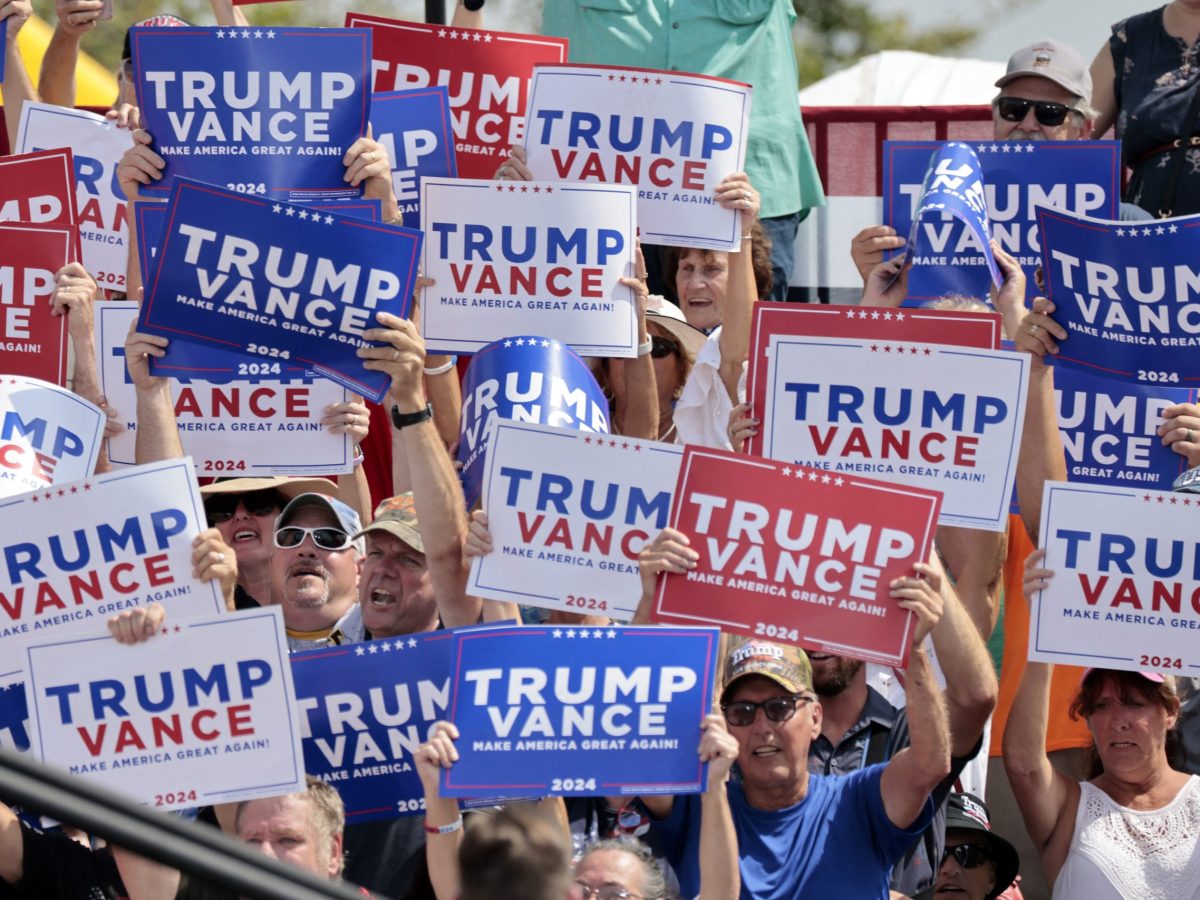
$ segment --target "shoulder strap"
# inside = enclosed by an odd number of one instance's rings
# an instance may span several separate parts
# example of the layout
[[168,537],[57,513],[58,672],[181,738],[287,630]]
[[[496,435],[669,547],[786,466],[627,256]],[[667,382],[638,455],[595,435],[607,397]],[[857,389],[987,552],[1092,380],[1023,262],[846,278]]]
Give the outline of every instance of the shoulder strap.
[[864,762],[865,767],[885,762],[888,740],[891,731],[880,726],[874,722],[870,723],[867,740],[868,744]]
[[1170,171],[1160,201],[1157,216],[1161,219],[1170,218],[1173,214],[1173,209],[1178,181],[1185,163],[1188,149],[1194,146],[1192,138],[1200,111],[1200,80],[1198,80],[1185,118],[1186,124],[1175,144],[1174,156],[1170,164]]

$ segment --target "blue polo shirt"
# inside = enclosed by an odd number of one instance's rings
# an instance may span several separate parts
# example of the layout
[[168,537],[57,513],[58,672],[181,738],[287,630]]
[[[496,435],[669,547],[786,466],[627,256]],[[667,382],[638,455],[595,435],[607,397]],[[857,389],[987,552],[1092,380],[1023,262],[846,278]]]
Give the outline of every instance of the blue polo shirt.
[[[810,775],[808,793],[800,803],[778,811],[762,811],[748,805],[740,784],[732,781],[726,786],[738,840],[742,900],[796,900],[807,897],[852,897],[858,900],[887,900],[889,870],[933,818],[934,806],[930,800],[909,828],[899,829],[888,820],[879,784],[885,765],[875,765],[844,776]],[[675,798],[671,815],[654,826],[677,872],[683,897],[699,896],[699,845],[701,806],[698,794]]]

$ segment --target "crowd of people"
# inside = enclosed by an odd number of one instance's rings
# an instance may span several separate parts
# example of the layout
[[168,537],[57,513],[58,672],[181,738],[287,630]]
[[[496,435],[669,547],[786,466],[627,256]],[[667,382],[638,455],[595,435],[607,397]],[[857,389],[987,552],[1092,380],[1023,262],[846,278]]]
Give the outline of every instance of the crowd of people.
[[[1000,312],[1005,333],[1030,360],[1029,390],[1017,472],[1019,510],[1004,533],[940,526],[931,557],[884,591],[914,618],[909,666],[899,673],[847,657],[743,638],[727,640],[715,705],[695,736],[696,752],[710,766],[703,794],[555,798],[469,812],[439,793],[439,775],[458,761],[456,725],[440,721],[414,757],[425,793],[425,815],[347,825],[337,790],[311,776],[304,792],[202,809],[196,827],[216,827],[278,860],[391,897],[492,900],[888,898],[1200,898],[1200,790],[1194,689],[1188,680],[1150,671],[1081,670],[1025,661],[1030,597],[1053,579],[1038,550],[1044,484],[1068,480],[1048,358],[1069,335],[1014,259],[994,245],[1004,284],[976,305]],[[604,616],[531,610],[470,595],[470,562],[494,549],[486,508],[468,511],[451,451],[462,406],[459,374],[450,357],[428,355],[415,322],[382,313],[364,333],[363,367],[387,374],[390,422],[358,399],[327,408],[322,423],[368,453],[390,451],[391,479],[377,505],[362,466],[342,477],[237,477],[201,486],[208,526],[192,544],[196,578],[218,584],[229,612],[280,606],[293,651],[535,616],[566,625],[608,625]],[[785,0],[546,0],[543,31],[569,38],[571,61],[698,72],[752,83],[754,94],[745,172],[727,173],[713,199],[740,216],[740,251],[643,246],[625,283],[637,297],[639,356],[594,361],[593,371],[608,400],[614,434],[742,451],[764,414],[745,400],[745,371],[755,301],[786,298],[797,228],[824,199],[794,94],[793,7]],[[1115,128],[1133,175],[1120,211],[1123,220],[1200,212],[1200,1],[1176,0],[1119,23],[1091,66],[1067,43],[1042,39],[1014,52],[992,105],[994,140],[1087,140]],[[223,896],[222,889],[10,807],[0,804],[0,898]],[[4,112],[12,144],[24,100],[72,106],[77,47],[100,22],[104,0],[55,0],[58,23],[35,89],[16,46],[30,0],[0,0],[0,20],[6,22]],[[170,341],[133,328],[123,350],[136,398],[138,464],[185,456],[168,379],[151,373],[148,360],[165,355]],[[70,320],[74,391],[108,410],[113,434],[122,418],[100,395],[91,318],[106,296],[81,264],[58,272],[53,309]],[[865,224],[848,249],[863,280],[863,306],[891,308],[905,300],[907,269],[887,257],[906,242],[888,226]],[[131,203],[166,167],[142,124],[126,58],[111,117],[132,136],[116,177]],[[692,570],[698,557],[687,534],[667,527],[640,550],[642,599],[634,624],[647,623],[659,579]],[[381,202],[385,221],[398,218],[386,147],[365,136],[346,149],[347,183]],[[1158,435],[1191,466],[1200,465],[1200,405],[1165,409]],[[125,611],[107,623],[116,641],[135,644],[158,633],[166,612],[155,604]],[[524,150],[515,146],[495,171],[498,180],[531,180]],[[126,295],[140,300],[143,282],[132,228]],[[245,25],[243,8],[212,0],[217,25]],[[483,27],[480,5],[458,3],[456,26]],[[1004,640],[1002,666],[994,664],[988,641]]]

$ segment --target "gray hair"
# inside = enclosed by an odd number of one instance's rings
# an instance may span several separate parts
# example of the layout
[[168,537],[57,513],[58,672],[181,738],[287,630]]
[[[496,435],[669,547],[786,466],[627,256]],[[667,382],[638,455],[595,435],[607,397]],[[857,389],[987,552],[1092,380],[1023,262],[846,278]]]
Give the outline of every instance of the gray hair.
[[649,847],[639,840],[631,839],[603,839],[588,845],[579,863],[595,852],[612,851],[626,853],[634,857],[640,864],[642,872],[642,892],[647,900],[660,900],[669,896],[665,877],[659,864]]

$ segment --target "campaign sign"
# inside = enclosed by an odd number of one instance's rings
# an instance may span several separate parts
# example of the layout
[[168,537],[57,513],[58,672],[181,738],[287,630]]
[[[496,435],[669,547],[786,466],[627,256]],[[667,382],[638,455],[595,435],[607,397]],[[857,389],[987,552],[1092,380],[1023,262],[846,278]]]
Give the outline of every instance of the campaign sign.
[[192,577],[192,540],[206,525],[191,459],[185,458],[154,463],[0,500],[0,520],[21,525],[4,531],[0,539],[0,651],[7,656],[31,641],[66,631],[103,628],[105,617],[153,601],[161,602],[173,618],[223,612],[225,605],[216,581],[202,583]]
[[1140,223],[1107,222],[1042,207],[1038,209],[1047,293],[1055,305],[1054,319],[1070,333],[1056,357],[1059,363],[1087,368],[1101,375],[1132,382],[1181,385],[1200,383],[1200,266],[1194,262],[1200,249],[1200,215],[1163,221]]
[[76,224],[74,177],[74,166],[70,149],[61,148],[25,154],[0,157],[0,221],[11,221],[68,225]]
[[601,614],[623,621],[633,618],[642,589],[637,564],[639,552],[667,525],[673,486],[677,478],[683,447],[677,445],[528,424],[492,417],[483,480],[483,502],[495,548],[491,554],[473,559],[468,589],[475,596],[576,613]]
[[454,631],[438,631],[294,653],[291,660],[299,710],[306,772],[333,784],[341,794],[349,823],[423,813],[426,804],[414,757],[435,722],[447,718],[450,694],[449,677]]
[[[759,301],[754,304],[747,383],[747,396],[758,416],[766,407],[767,387],[771,380],[770,365],[773,357],[769,349],[771,340],[777,336],[841,337],[940,344],[987,349],[999,349],[1003,332],[999,314],[948,310],[860,308],[842,306]],[[763,435],[761,430],[748,440],[748,452],[763,456]]]
[[[24,683],[20,681],[5,681],[1,672],[0,675],[0,703],[0,746],[18,752],[25,752],[29,750],[30,744],[28,729],[28,708]],[[14,659],[12,662],[19,665],[19,661]]]
[[532,70],[536,63],[564,63],[567,58],[567,39],[546,36],[461,28],[390,19],[351,12],[345,18],[346,27],[369,28],[373,35],[371,64],[377,93],[445,86],[448,91],[458,175],[468,178],[491,178],[512,145],[523,142],[527,95]]
[[428,88],[377,93],[372,96],[371,124],[374,138],[385,147],[391,162],[393,191],[406,227],[421,228],[420,201],[422,179],[430,177],[456,177],[457,169],[448,89],[443,85]]
[[711,711],[713,682],[719,647],[719,631],[711,628],[582,628],[545,626],[472,630],[455,635],[450,717],[460,732],[458,763],[443,772],[440,790],[443,796],[475,797],[518,792],[571,796],[698,793],[706,787],[707,764],[702,764],[696,751],[702,719]]
[[126,200],[115,172],[124,153],[132,144],[131,132],[94,113],[41,103],[25,102],[22,107],[16,151],[22,153],[65,147],[71,151],[74,169],[76,221],[79,227],[83,265],[104,289],[124,291],[128,249]]
[[56,385],[28,377],[0,375],[0,497],[10,496],[87,478],[95,469],[106,420],[105,412],[81,397]]
[[1024,420],[1029,358],[1026,353],[844,338],[799,338],[774,336],[768,346],[770,375],[762,414],[763,456],[840,474],[853,473],[944,493],[939,524],[997,531],[1005,530]]
[[1047,587],[1031,599],[1029,659],[1037,661],[1138,671],[1149,670],[1194,676],[1200,667],[1196,630],[1200,628],[1200,549],[1194,536],[1200,500],[1193,495],[1129,488],[1049,482],[1044,489],[1041,533],[1046,555],[1043,566],[1056,572]]
[[70,225],[11,223],[0,223],[0,346],[5,374],[27,376],[65,386],[68,355],[67,316],[53,316],[51,298],[55,288],[55,273],[68,263],[79,259],[78,228]]
[[468,508],[475,503],[480,494],[488,444],[488,421],[493,417],[604,434],[609,432],[607,400],[588,367],[570,348],[553,339],[529,336],[507,338],[489,345],[473,356],[462,385],[463,397],[457,458],[462,464],[461,476]]
[[1173,482],[1188,466],[1186,458],[1163,444],[1156,430],[1162,422],[1162,410],[1174,405],[1197,402],[1197,391],[1160,385],[1134,385],[1099,377],[1085,370],[1058,365],[1054,374],[1058,419],[1071,481],[1127,487],[1170,490]]
[[[199,476],[330,475],[353,471],[353,449],[350,434],[333,434],[320,423],[326,406],[350,399],[348,390],[303,368],[276,361],[259,361],[215,348],[207,349],[213,371],[170,377],[176,420],[185,452],[192,456]],[[95,312],[96,345],[100,363],[101,388],[110,405],[121,412],[124,430],[107,440],[108,456],[114,466],[135,465],[137,394],[125,364],[124,345],[131,324],[138,317],[137,303],[113,301],[97,305]]]
[[[1108,219],[1117,218],[1121,183],[1120,141],[1002,141],[998,142],[964,142],[975,151],[981,169],[991,237],[1021,265],[1031,286],[1042,256],[1035,215],[1038,204]],[[927,301],[950,293],[986,299],[989,292],[989,277],[982,267],[984,245],[964,221],[948,214],[929,214],[921,217],[915,245],[909,244],[915,258],[908,284],[908,298]],[[912,231],[931,157],[944,144],[933,141],[885,141],[882,161],[883,221],[905,236]]]
[[700,557],[697,568],[682,575],[668,574],[660,578],[651,618],[670,624],[709,624],[725,630],[893,666],[905,666],[911,645],[913,617],[888,596],[890,581],[913,574],[913,565],[927,560],[937,524],[941,495],[936,492],[720,451],[686,447],[672,505],[671,526],[687,535]]
[[739,82],[673,71],[580,65],[537,65],[530,94],[529,124],[524,142],[534,179],[630,184],[638,187],[638,224],[643,242],[737,252],[741,243],[740,211],[721,208],[714,200],[714,191],[724,177],[743,170],[748,132],[752,87]]
[[584,356],[635,357],[638,343],[637,313],[632,290],[618,281],[634,272],[637,235],[635,191],[630,186],[487,181],[425,178],[422,184],[422,228],[426,236],[422,271],[436,282],[423,291],[421,323],[425,342],[432,352],[471,353],[494,341],[513,335],[533,332],[555,338]]
[[154,149],[167,161],[162,180],[142,188],[148,195],[168,193],[178,176],[226,186],[230,190],[288,200],[317,196],[358,196],[362,189],[347,186],[342,160],[346,150],[367,132],[370,104],[369,67],[372,35],[365,29],[308,28],[188,27],[170,28],[134,27],[130,31],[134,76],[146,131],[154,136]]
[[361,332],[375,326],[378,311],[406,317],[413,291],[422,238],[419,232],[240,193],[176,178],[156,270],[147,288],[139,319],[139,330],[175,339],[221,347],[247,355],[305,366],[379,403],[390,384],[388,373],[367,371],[355,352],[359,346],[382,346],[365,341]]
[[169,621],[155,637],[134,646],[120,644],[106,633],[44,637],[24,649],[33,754],[39,759],[166,811],[303,791],[305,780],[282,609],[270,607],[259,610]]

